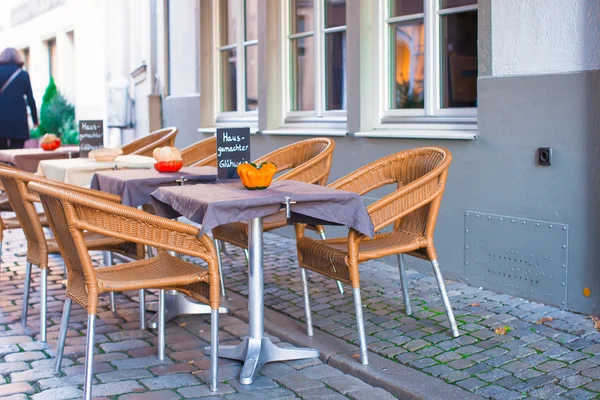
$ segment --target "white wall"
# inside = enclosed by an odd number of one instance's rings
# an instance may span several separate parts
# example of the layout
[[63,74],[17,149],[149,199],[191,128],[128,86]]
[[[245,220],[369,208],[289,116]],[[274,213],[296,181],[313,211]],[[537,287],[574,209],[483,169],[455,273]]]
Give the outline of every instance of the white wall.
[[529,75],[539,75],[600,69],[600,2],[596,0],[493,0],[491,4],[492,28],[492,68],[494,76]]
[[175,97],[188,95],[198,93],[198,79],[199,75],[197,59],[199,50],[197,44],[197,27],[198,21],[197,0],[171,0],[169,6],[169,61],[171,66],[170,85],[170,95]]

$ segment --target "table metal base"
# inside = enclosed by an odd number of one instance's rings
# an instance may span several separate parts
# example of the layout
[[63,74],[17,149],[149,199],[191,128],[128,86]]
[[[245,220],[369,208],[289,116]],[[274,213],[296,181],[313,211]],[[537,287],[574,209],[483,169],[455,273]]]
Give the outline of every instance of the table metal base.
[[[242,342],[238,345],[233,345],[219,346],[218,353],[219,357],[244,361],[244,363],[239,380],[241,384],[252,384],[263,365],[269,362],[294,360],[319,357],[319,351],[314,349],[304,348],[297,348],[277,347],[268,337],[256,338],[244,337]],[[210,347],[205,347],[205,354],[210,355]]]
[[[177,291],[167,291],[165,297],[165,322],[167,322],[179,315],[190,314],[210,314],[211,310],[210,306],[192,299]],[[158,314],[156,314],[148,321],[148,327],[155,329],[158,327]],[[152,302],[147,304],[147,309],[156,312],[158,311],[158,302]],[[226,307],[219,307],[219,313],[228,313],[229,309]]]

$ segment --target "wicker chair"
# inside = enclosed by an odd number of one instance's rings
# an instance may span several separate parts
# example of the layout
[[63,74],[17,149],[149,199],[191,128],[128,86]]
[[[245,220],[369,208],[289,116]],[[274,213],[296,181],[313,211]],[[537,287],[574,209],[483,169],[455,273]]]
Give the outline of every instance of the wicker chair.
[[[294,180],[321,185],[325,185],[329,175],[335,142],[328,138],[315,138],[294,143],[269,153],[253,162],[258,165],[263,162],[273,162],[282,174],[275,178],[279,180]],[[219,241],[227,242],[243,248],[248,259],[248,225],[245,221],[218,226],[212,232],[217,250],[219,267],[222,274]],[[284,211],[265,217],[263,223],[264,232],[287,226],[287,221]],[[310,227],[315,230],[325,239],[325,234],[322,226]],[[343,294],[343,287],[338,280],[338,288]],[[302,270],[303,283],[306,282],[305,272]],[[222,281],[222,294],[225,295],[225,289]]]
[[[427,147],[402,152],[377,160],[334,182],[328,186],[362,195],[389,184],[397,184],[397,190],[371,204],[367,209],[373,222],[376,234],[373,240],[351,229],[347,237],[322,240],[315,240],[305,237],[305,225],[296,224],[297,249],[300,267],[340,280],[351,285],[353,290],[361,353],[361,360],[364,365],[368,364],[360,291],[359,263],[369,260],[397,254],[404,300],[407,314],[411,314],[404,266],[400,255],[404,253],[431,261],[453,336],[458,337],[458,330],[439,267],[433,241],[434,230],[446,181],[448,168],[451,162],[450,151],[441,148]],[[308,289],[304,285],[305,307],[308,332],[312,330]],[[391,226],[393,230],[384,233],[379,231]]]
[[184,166],[216,166],[216,136],[208,138],[189,146],[181,150],[182,157]]
[[[20,226],[23,230],[27,241],[27,259],[21,324],[26,325],[28,311],[32,264],[37,266],[41,269],[40,318],[40,341],[46,342],[47,289],[48,259],[50,254],[60,254],[59,247],[54,237],[46,237],[41,219],[33,203],[39,202],[38,196],[29,192],[26,185],[31,181],[40,182],[58,187],[66,188],[75,192],[94,196],[100,199],[120,203],[120,196],[114,195],[50,180],[31,173],[13,169],[0,168],[0,181],[4,186],[9,197],[10,202]],[[116,252],[133,255],[133,258],[140,259],[144,257],[143,246],[136,246],[132,248],[131,243],[94,233],[89,232],[84,235],[86,246],[91,250],[103,250],[111,253]]]
[[[67,290],[58,343],[55,372],[59,373],[63,354],[72,302],[76,302],[87,310],[88,316],[85,369],[84,398],[91,399],[94,349],[95,323],[99,295],[105,292],[148,289],[159,289],[158,359],[163,360],[165,352],[165,289],[176,290],[211,306],[211,378],[210,389],[216,392],[217,380],[219,286],[219,279],[215,250],[211,240],[207,235],[199,236],[199,229],[192,226],[152,215],[133,208],[46,185],[32,182],[28,188],[40,197],[68,270]],[[86,232],[108,236],[120,241],[126,241],[149,246],[159,249],[158,255],[152,258],[103,268],[93,268],[84,238]],[[208,264],[208,268],[189,263],[167,253],[171,251],[203,259]]]
[[177,128],[173,127],[166,128],[153,132],[146,136],[131,142],[121,147],[124,155],[129,155],[127,154],[136,155],[147,156],[151,157],[155,148],[166,146],[173,146],[178,132]]

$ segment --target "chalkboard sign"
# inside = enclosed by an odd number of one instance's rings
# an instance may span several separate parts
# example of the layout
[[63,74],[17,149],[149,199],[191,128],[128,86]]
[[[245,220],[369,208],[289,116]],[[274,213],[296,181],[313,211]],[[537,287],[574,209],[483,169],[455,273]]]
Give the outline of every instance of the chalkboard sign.
[[80,158],[87,158],[90,151],[100,148],[103,148],[104,141],[103,128],[103,120],[79,120]]
[[218,171],[217,176],[218,180],[232,179],[239,178],[237,171],[237,167],[240,163],[251,162],[250,153],[250,128],[219,128],[217,131],[217,161]]

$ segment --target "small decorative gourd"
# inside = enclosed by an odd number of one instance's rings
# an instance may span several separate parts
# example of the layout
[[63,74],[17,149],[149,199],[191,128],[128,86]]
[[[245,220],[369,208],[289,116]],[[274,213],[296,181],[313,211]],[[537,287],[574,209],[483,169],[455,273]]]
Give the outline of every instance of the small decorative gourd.
[[51,151],[55,150],[61,146],[61,139],[56,135],[52,133],[47,133],[41,138],[40,142],[40,146],[43,150],[47,151]]
[[269,187],[275,174],[277,171],[275,164],[268,162],[264,162],[258,166],[253,163],[247,163],[239,164],[237,168],[237,172],[244,187],[249,190],[262,190]]
[[158,148],[154,149],[153,154],[154,159],[157,161],[154,165],[155,169],[160,172],[176,172],[180,170],[183,166],[182,156],[180,152],[177,148],[173,147],[165,146],[167,147]]

